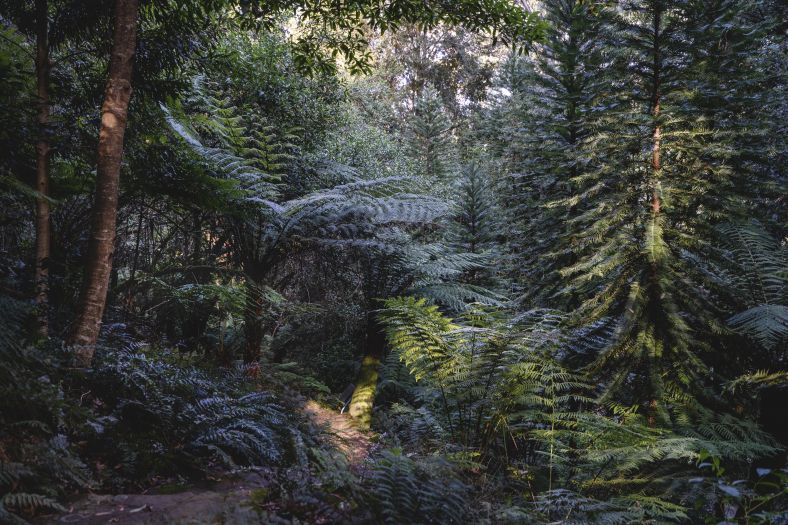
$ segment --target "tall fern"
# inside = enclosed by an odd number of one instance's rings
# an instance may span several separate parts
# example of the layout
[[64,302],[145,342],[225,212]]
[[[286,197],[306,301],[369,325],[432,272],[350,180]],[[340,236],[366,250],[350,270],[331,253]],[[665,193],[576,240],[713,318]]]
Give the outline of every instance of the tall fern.
[[[592,386],[584,376],[564,369],[555,359],[574,345],[560,322],[566,317],[549,311],[534,311],[511,318],[499,312],[476,308],[453,321],[422,299],[406,298],[389,299],[380,314],[394,352],[414,378],[415,385],[397,378],[397,384],[406,392],[381,421],[398,434],[401,443],[410,444],[412,435],[429,443],[430,435],[441,435],[467,450],[478,452],[489,469],[501,464],[534,472],[528,489],[538,504],[520,502],[533,510],[546,513],[545,520],[562,518],[547,502],[571,501],[563,511],[580,521],[604,522],[625,519],[660,519],[682,521],[693,513],[679,501],[697,475],[695,464],[708,452],[739,470],[748,468],[746,460],[767,457],[776,450],[771,438],[749,420],[700,408],[691,419],[678,419],[672,430],[653,426],[648,417],[633,407],[598,402],[599,387]],[[640,507],[633,515],[631,505]],[[395,374],[392,364],[386,370]]]

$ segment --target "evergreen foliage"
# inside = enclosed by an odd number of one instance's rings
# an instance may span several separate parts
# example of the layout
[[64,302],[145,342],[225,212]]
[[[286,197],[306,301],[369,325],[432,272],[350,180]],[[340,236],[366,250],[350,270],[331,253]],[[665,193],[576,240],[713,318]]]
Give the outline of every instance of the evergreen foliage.
[[479,257],[482,268],[468,270],[462,279],[469,284],[480,286],[495,290],[498,284],[491,268],[493,262],[502,255],[502,248],[499,241],[502,237],[499,232],[501,228],[500,214],[495,202],[490,178],[486,176],[479,164],[473,163],[465,167],[462,176],[459,180],[455,209],[447,234],[448,247],[458,253],[472,254]]
[[453,220],[454,231],[449,232],[451,247],[460,252],[479,254],[492,252],[495,244],[497,221],[495,204],[489,182],[485,178],[484,174],[478,164],[471,164],[465,170],[464,175],[460,180],[458,191],[457,210]]
[[727,320],[730,326],[752,338],[766,349],[771,350],[780,345],[785,345],[788,334],[788,310],[784,304],[786,296],[786,286],[785,269],[788,262],[785,245],[781,245],[773,238],[756,222],[748,224],[724,224],[719,227],[733,263],[733,271],[729,276],[732,290],[739,295],[739,299],[747,309],[734,315]]
[[[0,0],[0,522],[170,519],[175,505],[113,506],[88,494],[129,494],[144,501],[189,500],[172,520],[248,523],[776,524],[788,522],[785,407],[788,400],[785,195],[786,48],[783,6],[773,0],[463,0],[454,2],[277,0],[270,1]],[[95,344],[70,348],[77,332]]]
[[456,155],[453,142],[452,131],[452,124],[442,105],[441,98],[433,86],[425,86],[415,102],[412,119],[409,124],[410,143],[421,175],[431,184],[446,187],[456,171]]
[[[514,207],[520,228],[514,234],[527,242],[515,252],[526,303],[572,310],[572,324],[589,327],[613,326],[612,341],[592,359],[580,353],[571,362],[589,366],[595,377],[607,385],[605,397],[640,406],[653,423],[691,409],[688,401],[708,402],[708,393],[699,388],[715,358],[708,352],[711,342],[722,331],[725,311],[720,302],[734,284],[698,267],[725,262],[718,250],[725,240],[714,226],[722,216],[747,215],[758,200],[740,185],[748,177],[771,184],[762,167],[744,160],[745,143],[759,144],[746,120],[744,106],[761,98],[751,88],[761,80],[742,58],[758,47],[765,26],[762,19],[746,16],[744,6],[733,2],[714,6],[661,2],[623,2],[609,8],[589,2],[555,2],[544,7],[550,25],[543,55],[533,60],[512,58],[506,70],[513,95],[499,111],[523,121],[530,131],[517,133],[518,141],[506,141],[501,154],[518,185],[514,199],[524,199]],[[719,103],[729,93],[740,94],[734,104]]]
[[[564,221],[577,214],[577,204],[600,192],[600,186],[589,183],[579,186],[587,189],[572,194],[573,185],[588,180],[588,174],[600,168],[596,159],[604,155],[588,139],[600,126],[596,98],[605,80],[598,74],[604,62],[601,46],[602,6],[596,2],[580,1],[544,2],[544,18],[549,23],[545,40],[535,47],[533,59],[516,54],[510,55],[500,69],[497,88],[507,94],[483,122],[485,133],[491,135],[495,152],[499,157],[508,180],[502,182],[502,192],[511,221],[508,227],[511,247],[515,257],[513,272],[525,283],[540,283],[525,289],[526,299],[549,297],[555,292],[550,285],[557,279],[554,272],[572,261],[571,255],[553,253],[552,239],[562,231]],[[558,208],[554,201],[570,196],[573,200]]]

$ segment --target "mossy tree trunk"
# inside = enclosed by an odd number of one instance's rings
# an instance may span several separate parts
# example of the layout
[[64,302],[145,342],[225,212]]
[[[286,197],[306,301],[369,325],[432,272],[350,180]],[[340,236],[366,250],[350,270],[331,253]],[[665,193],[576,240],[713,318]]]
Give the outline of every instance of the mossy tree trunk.
[[370,312],[367,318],[367,327],[363,359],[356,384],[349,406],[349,413],[358,423],[362,429],[368,430],[371,425],[373,409],[381,361],[385,352],[386,340],[385,333],[374,313]]

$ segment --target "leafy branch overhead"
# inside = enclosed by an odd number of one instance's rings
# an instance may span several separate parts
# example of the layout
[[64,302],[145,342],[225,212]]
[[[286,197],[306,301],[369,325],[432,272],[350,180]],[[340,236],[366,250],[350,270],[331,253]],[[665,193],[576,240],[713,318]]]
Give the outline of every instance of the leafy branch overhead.
[[330,72],[336,71],[336,58],[341,56],[351,73],[371,73],[373,65],[373,55],[369,49],[370,31],[394,32],[406,25],[415,25],[425,32],[442,24],[465,27],[471,31],[488,34],[494,41],[499,40],[517,47],[523,47],[540,38],[545,27],[536,13],[511,0],[494,0],[490,1],[472,0],[425,2],[421,0],[398,0],[387,2],[363,0],[335,3],[318,0],[283,0],[260,2],[252,0],[242,0],[236,8],[244,26],[269,29],[276,28],[281,14],[295,15],[300,23],[293,39],[294,60],[302,70]]

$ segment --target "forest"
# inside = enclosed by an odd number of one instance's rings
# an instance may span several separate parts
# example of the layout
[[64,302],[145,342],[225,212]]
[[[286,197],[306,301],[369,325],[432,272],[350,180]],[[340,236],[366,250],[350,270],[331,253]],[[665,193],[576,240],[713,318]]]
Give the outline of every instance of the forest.
[[0,0],[0,524],[646,524],[787,525],[788,521],[788,224],[787,216],[788,18],[783,0]]

